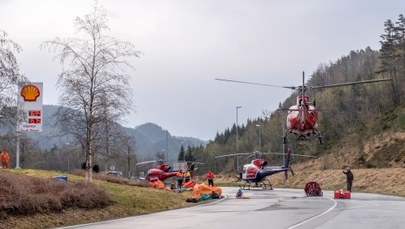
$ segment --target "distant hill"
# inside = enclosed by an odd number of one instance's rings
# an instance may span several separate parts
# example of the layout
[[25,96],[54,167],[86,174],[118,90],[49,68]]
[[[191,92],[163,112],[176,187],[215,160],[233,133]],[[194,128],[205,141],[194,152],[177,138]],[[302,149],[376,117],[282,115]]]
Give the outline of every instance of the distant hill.
[[[168,147],[169,153],[169,160],[176,160],[181,146],[183,143],[184,147],[206,145],[205,141],[196,138],[188,137],[177,137],[172,135],[161,127],[152,123],[146,123],[133,128],[123,127],[128,134],[135,137],[137,157],[138,161],[153,159],[156,159],[156,153],[164,151],[165,154]],[[55,114],[59,107],[54,105],[43,105],[43,132],[34,134],[28,133],[26,134],[32,141],[36,143],[41,150],[49,150],[56,145],[57,146],[62,146],[72,140],[71,136],[63,135],[61,130],[57,127]]]
[[205,141],[196,138],[188,137],[183,137],[173,136],[168,132],[161,127],[155,124],[151,123],[146,123],[133,128],[124,128],[134,136],[135,136],[138,159],[139,160],[157,159],[155,157],[155,153],[164,151],[166,153],[167,147],[169,154],[169,161],[173,161],[177,160],[178,155],[181,145],[187,148],[189,146],[195,146],[206,145]]

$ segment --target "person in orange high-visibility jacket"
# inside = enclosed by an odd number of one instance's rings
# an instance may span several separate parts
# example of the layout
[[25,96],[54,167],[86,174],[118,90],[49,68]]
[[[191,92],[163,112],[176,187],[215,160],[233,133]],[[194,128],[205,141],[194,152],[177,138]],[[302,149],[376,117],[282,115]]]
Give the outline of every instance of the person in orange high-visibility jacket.
[[207,175],[206,173],[206,178],[208,181],[208,185],[210,186],[214,186],[214,181],[213,181],[215,177],[215,174],[210,171],[208,171]]
[[182,185],[184,176],[184,172],[183,174],[182,170],[181,170],[177,172],[176,175],[178,183],[178,189],[180,189]]
[[9,155],[7,151],[3,150],[0,155],[1,155],[2,167],[5,169],[9,167]]

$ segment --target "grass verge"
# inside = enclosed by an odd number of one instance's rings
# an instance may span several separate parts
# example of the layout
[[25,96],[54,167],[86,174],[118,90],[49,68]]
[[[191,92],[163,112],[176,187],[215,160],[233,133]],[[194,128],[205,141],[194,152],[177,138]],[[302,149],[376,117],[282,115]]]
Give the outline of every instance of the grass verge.
[[[191,195],[189,192],[181,193],[176,193],[169,191],[155,189],[124,184],[112,183],[107,181],[97,180],[93,180],[93,184],[108,194],[113,203],[106,207],[87,209],[69,208],[58,211],[52,211],[45,213],[19,214],[21,215],[2,213],[0,228],[34,229],[39,228],[48,228],[95,222],[100,221],[120,218],[180,208],[183,207],[192,206],[193,204],[188,203],[184,200]],[[0,171],[2,173],[7,172],[21,175],[27,179],[32,179],[32,177],[41,178],[50,182],[53,176],[63,175],[67,175],[69,182],[76,183],[85,181],[83,177],[69,174],[63,174],[57,171],[23,170],[14,170]]]

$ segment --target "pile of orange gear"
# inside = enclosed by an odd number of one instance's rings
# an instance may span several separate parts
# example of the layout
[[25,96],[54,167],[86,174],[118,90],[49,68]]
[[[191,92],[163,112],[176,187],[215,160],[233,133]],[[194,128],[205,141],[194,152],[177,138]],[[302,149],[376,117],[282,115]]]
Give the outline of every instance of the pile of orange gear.
[[158,179],[158,180],[151,182],[148,183],[149,187],[152,187],[158,189],[166,189],[164,183]]
[[203,194],[211,195],[213,193],[211,192],[215,192],[219,196],[221,196],[222,192],[222,190],[220,187],[212,186],[211,187],[204,183],[200,184],[196,184],[193,189],[192,194],[192,198],[199,199],[200,199]]
[[182,188],[189,189],[189,188],[193,188],[195,186],[195,182],[191,180],[187,182],[182,185]]

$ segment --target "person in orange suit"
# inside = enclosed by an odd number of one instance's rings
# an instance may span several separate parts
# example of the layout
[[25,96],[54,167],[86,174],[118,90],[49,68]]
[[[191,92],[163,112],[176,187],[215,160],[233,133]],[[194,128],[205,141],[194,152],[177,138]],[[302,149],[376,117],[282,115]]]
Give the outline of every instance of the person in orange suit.
[[215,174],[210,171],[208,171],[207,175],[206,173],[206,178],[208,181],[208,185],[210,186],[214,186],[214,182]]
[[5,169],[9,167],[9,155],[7,151],[3,150],[0,155],[1,155],[2,167]]

